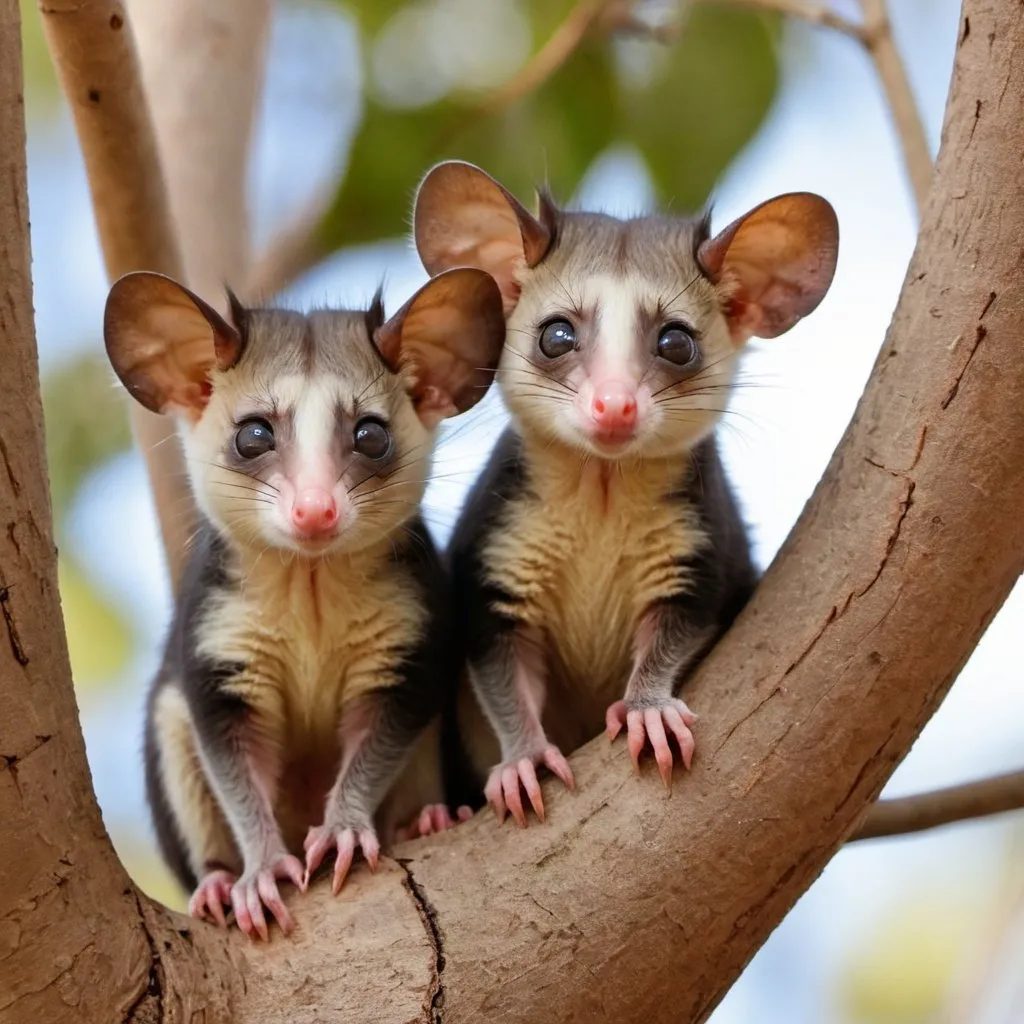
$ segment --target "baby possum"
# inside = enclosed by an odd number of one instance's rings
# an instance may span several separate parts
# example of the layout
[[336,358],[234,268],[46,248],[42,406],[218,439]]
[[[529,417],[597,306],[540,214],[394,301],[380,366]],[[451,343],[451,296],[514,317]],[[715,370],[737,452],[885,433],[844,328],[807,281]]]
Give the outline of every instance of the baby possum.
[[543,195],[536,218],[485,172],[463,162],[436,165],[420,186],[414,215],[417,248],[431,275],[465,264],[489,271],[501,288],[508,327],[497,377],[512,420],[460,517],[450,546],[457,615],[468,646],[468,675],[480,707],[464,691],[458,702],[459,732],[473,771],[500,820],[508,813],[526,826],[521,787],[541,820],[545,814],[535,769],[543,764],[572,788],[573,776],[564,755],[605,729],[613,740],[624,726],[634,766],[649,742],[666,786],[671,786],[673,736],[687,769],[694,752],[693,715],[676,693],[685,677],[737,616],[757,583],[746,532],[724,472],[713,431],[731,394],[740,351],[750,336],[779,336],[818,305],[831,283],[837,258],[838,226],[832,206],[820,196],[796,192],[767,201],[710,238],[708,220],[650,216],[631,219],[559,210]]
[[[134,398],[150,410],[178,415],[201,520],[180,589],[161,668],[150,692],[145,733],[145,765],[148,796],[162,853],[191,896],[190,912],[225,924],[223,904],[231,904],[242,932],[268,937],[264,905],[288,934],[293,922],[279,895],[278,880],[287,878],[302,890],[329,850],[337,852],[332,887],[339,891],[358,848],[375,868],[382,831],[441,795],[435,730],[425,733],[458,677],[446,577],[417,511],[427,480],[435,426],[482,398],[497,365],[505,330],[499,289],[484,271],[462,268],[435,277],[386,322],[379,295],[368,312],[246,309],[232,297],[231,323],[178,283],[154,273],[131,273],[115,283],[108,297],[103,330],[112,367]],[[419,737],[421,753],[397,778]]]

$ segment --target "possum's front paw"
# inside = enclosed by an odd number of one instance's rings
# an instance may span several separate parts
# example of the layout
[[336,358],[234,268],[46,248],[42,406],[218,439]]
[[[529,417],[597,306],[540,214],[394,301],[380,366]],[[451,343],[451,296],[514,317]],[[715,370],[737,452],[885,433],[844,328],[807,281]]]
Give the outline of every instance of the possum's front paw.
[[690,769],[696,741],[690,728],[696,723],[697,718],[682,700],[670,697],[657,705],[633,706],[624,699],[611,705],[606,713],[606,729],[610,740],[614,740],[625,724],[627,731],[628,748],[635,768],[639,774],[639,760],[646,741],[650,741],[664,786],[670,789],[673,764],[673,752],[666,733],[666,727],[676,739],[685,768]]
[[190,916],[200,919],[212,918],[220,927],[225,928],[227,924],[223,906],[231,904],[231,890],[238,877],[224,868],[208,871],[199,882],[189,901],[188,910]]
[[501,823],[505,820],[506,813],[510,813],[520,827],[526,828],[527,821],[520,790],[524,789],[537,816],[543,822],[545,818],[545,811],[540,787],[537,778],[535,768],[542,764],[562,780],[568,789],[573,789],[575,784],[571,769],[563,754],[555,745],[546,742],[535,751],[506,761],[492,768],[485,789],[485,797]]
[[356,848],[360,848],[371,869],[376,871],[381,844],[372,825],[359,822],[350,823],[342,819],[338,821],[326,821],[322,825],[310,828],[304,843],[306,858],[306,883],[323,861],[325,855],[333,847],[337,850],[331,890],[336,895],[340,892],[354,859]]
[[270,938],[263,907],[268,908],[286,936],[294,929],[294,922],[280,895],[277,880],[289,879],[303,892],[306,887],[301,862],[294,856],[282,852],[266,856],[260,864],[246,871],[231,888],[231,901],[239,928],[252,939],[258,934],[265,942]]
[[471,808],[463,805],[456,808],[456,819],[452,818],[450,810],[443,802],[424,806],[420,813],[409,823],[396,831],[396,841],[404,841],[422,837],[441,832],[453,827],[458,823],[468,821],[473,813]]

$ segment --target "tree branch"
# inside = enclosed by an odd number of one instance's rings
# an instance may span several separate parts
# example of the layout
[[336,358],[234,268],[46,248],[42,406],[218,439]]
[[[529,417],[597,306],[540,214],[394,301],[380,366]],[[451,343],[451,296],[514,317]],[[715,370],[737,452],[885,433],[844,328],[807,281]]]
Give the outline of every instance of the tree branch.
[[910,833],[960,821],[978,818],[1024,808],[1024,770],[914,796],[879,801],[868,809],[864,820],[851,837],[851,841]]
[[240,289],[246,281],[251,262],[246,180],[254,120],[263,79],[271,0],[128,0],[136,33],[145,87],[149,98],[189,285],[225,314],[227,310],[225,285]]
[[[121,0],[40,0],[39,7],[50,49],[74,118],[86,166],[108,278],[114,279],[131,270],[149,269],[182,279],[184,267],[175,234],[153,128],[143,92],[132,29]],[[186,464],[171,419],[154,415],[131,401],[129,412],[138,444],[145,458],[172,584],[178,579],[193,518],[192,498],[184,484]]]
[[621,0],[579,0],[541,48],[522,69],[481,104],[478,111],[480,115],[490,116],[509,106],[527,94],[539,88],[559,70],[578,48],[591,30],[598,24],[608,9]]
[[923,209],[932,177],[932,162],[923,123],[903,64],[895,45],[885,0],[860,0],[864,21],[862,25],[838,15],[825,4],[809,0],[727,0],[775,12],[840,31],[859,42],[866,50],[871,58],[882,85],[893,120],[918,214]]

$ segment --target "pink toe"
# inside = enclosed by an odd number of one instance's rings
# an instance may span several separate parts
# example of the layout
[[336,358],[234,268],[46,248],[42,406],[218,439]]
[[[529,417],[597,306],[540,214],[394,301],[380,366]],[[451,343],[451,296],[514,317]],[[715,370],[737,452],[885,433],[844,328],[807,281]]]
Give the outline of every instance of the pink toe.
[[462,805],[457,808],[457,817],[459,822],[468,822],[473,816],[473,811],[468,805]]
[[607,708],[605,719],[607,733],[610,739],[614,740],[622,729],[624,718],[625,706],[624,701],[617,701]]
[[232,888],[231,899],[237,925],[242,932],[251,938],[253,934],[253,922],[246,901],[246,895],[243,886],[237,885]]
[[519,763],[519,772],[523,787],[528,795],[531,805],[542,823],[545,819],[545,813],[542,795],[534,767],[531,761],[523,758]]
[[379,859],[380,845],[376,835],[372,830],[362,830],[359,834],[359,843],[362,849],[364,856],[372,871],[376,871]]
[[338,836],[337,845],[337,856],[333,878],[332,889],[334,896],[338,894],[343,886],[353,861],[355,846],[355,835],[351,829],[347,829]]
[[269,931],[263,909],[257,885],[250,883],[246,888],[246,903],[254,927],[264,941],[269,941]]
[[271,912],[281,928],[283,934],[289,935],[293,927],[293,922],[290,914],[284,904],[274,877],[270,872],[261,872],[258,878],[257,885],[259,896],[262,902]]
[[628,740],[628,748],[635,769],[639,774],[639,759],[645,743],[646,735],[642,715],[640,711],[629,711],[627,718]]
[[502,793],[502,787],[500,770],[493,770],[489,777],[485,789],[485,797],[492,808],[500,824],[504,822],[507,812]]
[[420,836],[425,836],[431,834],[433,830],[433,822],[429,807],[425,807],[421,812],[418,819],[417,825]]
[[504,799],[513,817],[522,829],[526,827],[526,819],[522,804],[519,775],[515,767],[507,767],[502,773],[502,786]]
[[673,758],[662,720],[661,711],[656,709],[649,709],[644,714],[644,721],[661,777],[667,788],[671,788],[671,776],[673,764]]
[[553,745],[548,747],[544,754],[544,763],[565,785],[570,790],[574,789],[575,785],[574,777],[569,763],[559,749]]

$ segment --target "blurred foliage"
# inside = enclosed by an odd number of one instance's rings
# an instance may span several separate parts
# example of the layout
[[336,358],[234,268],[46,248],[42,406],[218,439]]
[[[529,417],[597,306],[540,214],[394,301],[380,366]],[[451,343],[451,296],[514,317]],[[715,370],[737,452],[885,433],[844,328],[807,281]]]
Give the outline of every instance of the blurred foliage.
[[128,449],[132,440],[123,402],[115,389],[113,374],[104,355],[85,354],[63,363],[45,376],[42,386],[48,460],[55,519],[59,528],[78,489],[88,473],[114,456]]
[[73,676],[77,689],[92,688],[115,680],[132,654],[133,632],[120,610],[99,589],[81,565],[77,563],[66,541],[67,514],[83,481],[95,469],[130,446],[131,437],[124,406],[112,384],[113,376],[106,359],[99,355],[83,355],[62,364],[44,378],[42,388],[50,481],[56,533],[61,554],[59,562],[59,584]]
[[841,982],[840,998],[847,1019],[856,1024],[922,1024],[934,1020],[948,998],[952,981],[983,927],[986,903],[977,893],[960,892],[952,894],[944,890],[927,892],[890,905],[876,929],[867,935],[861,947],[854,950]]
[[520,23],[530,42],[524,61],[541,48],[575,5],[567,0],[475,0],[477,13],[489,8],[499,23],[488,39],[485,22],[474,22],[464,0],[345,0],[364,34],[364,114],[332,205],[321,226],[319,248],[325,255],[343,246],[401,234],[407,227],[408,201],[426,168],[439,159],[456,157],[477,163],[526,201],[537,183],[546,182],[560,201],[567,201],[594,160],[612,144],[634,145],[650,168],[658,199],[681,211],[695,211],[705,202],[714,183],[766,116],[778,83],[775,17],[723,4],[697,4],[685,9],[677,41],[667,44],[647,39],[613,39],[593,31],[554,74],[537,87],[492,113],[481,113],[481,105],[502,82],[468,86],[455,70],[467,63],[467,35],[486,57],[499,55],[507,38],[510,49]]
[[58,110],[60,95],[57,77],[49,52],[42,25],[42,19],[36,2],[32,0],[20,0],[24,76],[28,87],[26,91],[29,102],[50,112]]
[[73,679],[77,689],[93,688],[111,682],[124,668],[132,652],[133,638],[131,630],[118,608],[101,593],[72,557],[61,555],[58,562],[59,585]]

